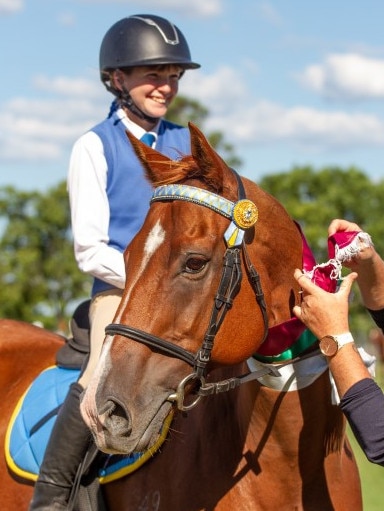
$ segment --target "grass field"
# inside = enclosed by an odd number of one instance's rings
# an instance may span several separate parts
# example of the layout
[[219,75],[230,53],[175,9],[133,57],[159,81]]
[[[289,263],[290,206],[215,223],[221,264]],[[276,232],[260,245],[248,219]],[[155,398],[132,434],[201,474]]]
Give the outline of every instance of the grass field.
[[[384,511],[384,467],[373,464],[367,460],[364,454],[355,439],[351,430],[348,430],[348,436],[352,445],[358,464],[360,473],[363,495],[364,511]],[[376,364],[376,381],[384,390],[384,364]]]
[[384,511],[384,467],[373,464],[368,461],[355,439],[351,431],[349,430],[348,436],[352,445],[359,468],[363,495],[364,511]]

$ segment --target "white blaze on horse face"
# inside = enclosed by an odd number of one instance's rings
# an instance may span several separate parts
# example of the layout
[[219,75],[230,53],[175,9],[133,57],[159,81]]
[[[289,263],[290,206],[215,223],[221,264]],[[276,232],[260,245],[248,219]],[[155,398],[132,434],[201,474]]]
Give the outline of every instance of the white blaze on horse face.
[[144,246],[144,254],[145,256],[143,261],[144,267],[148,261],[155,252],[165,240],[165,231],[161,225],[159,219],[150,232]]
[[[110,353],[113,337],[107,335],[105,339],[99,359],[93,375],[84,394],[81,406],[81,410],[84,420],[90,427],[94,426],[93,431],[95,435],[99,434],[98,428],[94,418],[97,413],[96,394],[100,381],[104,381],[106,377],[112,369]],[[125,295],[124,304],[121,308],[122,312],[130,297],[131,290],[134,286],[142,274],[148,262],[164,241],[165,237],[165,232],[158,220],[149,233],[144,245],[144,251],[141,264],[134,280],[130,285]],[[119,323],[122,316],[115,317],[114,322]],[[99,441],[102,446],[103,437],[101,435]],[[99,421],[103,423],[103,417],[99,417]]]
[[[140,267],[138,271],[134,280],[126,290],[125,298],[122,304],[121,311],[125,310],[125,306],[129,299],[130,298],[131,290],[134,286],[142,274],[146,266],[151,258],[164,241],[165,239],[165,231],[161,225],[160,221],[158,220],[149,233],[144,245],[144,251]],[[120,322],[120,317],[115,318],[115,322]]]

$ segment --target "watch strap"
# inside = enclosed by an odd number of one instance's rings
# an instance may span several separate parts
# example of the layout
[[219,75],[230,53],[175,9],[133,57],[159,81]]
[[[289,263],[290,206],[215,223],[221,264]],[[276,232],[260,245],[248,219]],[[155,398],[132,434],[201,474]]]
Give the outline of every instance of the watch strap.
[[338,349],[339,349],[347,344],[355,342],[354,341],[354,339],[351,333],[349,332],[345,333],[336,335],[332,335],[332,337],[334,337],[338,345]]

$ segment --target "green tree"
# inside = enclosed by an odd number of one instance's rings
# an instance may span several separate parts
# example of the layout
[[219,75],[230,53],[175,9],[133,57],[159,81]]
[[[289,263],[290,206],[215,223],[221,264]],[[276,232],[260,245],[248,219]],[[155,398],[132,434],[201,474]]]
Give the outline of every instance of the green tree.
[[4,226],[0,244],[0,279],[2,290],[0,297],[0,316],[33,322],[40,321],[48,328],[66,330],[68,317],[73,307],[73,302],[89,295],[90,287],[89,278],[80,273],[74,259],[71,237],[68,201],[65,182],[44,193],[32,192],[20,192],[11,187],[0,189],[0,211]]

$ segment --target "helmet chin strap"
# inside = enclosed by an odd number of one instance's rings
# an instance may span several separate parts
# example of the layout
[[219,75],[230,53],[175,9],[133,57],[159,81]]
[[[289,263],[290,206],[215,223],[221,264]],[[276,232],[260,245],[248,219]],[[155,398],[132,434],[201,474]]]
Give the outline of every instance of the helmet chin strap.
[[152,117],[144,113],[133,101],[129,93],[125,87],[123,87],[121,92],[118,98],[120,103],[122,107],[128,108],[134,115],[148,122],[153,123],[158,123],[158,117]]

